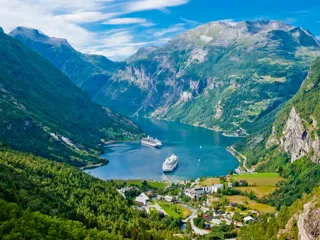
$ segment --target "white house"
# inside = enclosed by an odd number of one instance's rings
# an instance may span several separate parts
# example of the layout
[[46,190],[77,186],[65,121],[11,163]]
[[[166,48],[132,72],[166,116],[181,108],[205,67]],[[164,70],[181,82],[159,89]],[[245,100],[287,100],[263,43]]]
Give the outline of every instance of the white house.
[[145,193],[141,193],[138,197],[137,196],[134,202],[135,204],[139,205],[143,205],[143,206],[147,205],[147,204],[149,200],[148,195],[147,197]]
[[189,197],[193,199],[201,197],[205,192],[204,188],[200,187],[195,187],[197,188],[186,189],[184,190],[184,194]]
[[215,218],[211,220],[211,222],[214,226],[218,226],[221,225],[221,220],[219,219],[215,219]]
[[207,193],[213,193],[213,192],[217,193],[217,192],[220,190],[218,189],[223,190],[224,186],[223,184],[213,184],[215,185],[203,187],[204,191]]
[[233,186],[232,182],[228,182],[228,187],[230,188],[234,187]]
[[172,202],[176,200],[175,197],[166,195],[165,197],[164,195],[164,200],[168,202]]
[[243,222],[246,223],[252,221],[254,221],[254,218],[250,216],[245,216],[247,217],[243,218]]

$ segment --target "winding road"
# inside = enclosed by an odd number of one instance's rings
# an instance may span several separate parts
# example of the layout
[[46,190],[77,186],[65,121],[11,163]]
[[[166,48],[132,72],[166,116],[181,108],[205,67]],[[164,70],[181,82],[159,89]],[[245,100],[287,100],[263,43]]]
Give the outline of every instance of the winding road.
[[189,217],[183,220],[182,221],[182,222],[187,223],[189,220],[191,224],[191,226],[192,228],[195,233],[200,235],[204,235],[209,233],[209,231],[207,230],[201,229],[195,226],[194,223],[193,219],[197,217],[197,211],[189,206],[184,204],[181,204],[181,206],[182,206],[189,209],[192,213]]

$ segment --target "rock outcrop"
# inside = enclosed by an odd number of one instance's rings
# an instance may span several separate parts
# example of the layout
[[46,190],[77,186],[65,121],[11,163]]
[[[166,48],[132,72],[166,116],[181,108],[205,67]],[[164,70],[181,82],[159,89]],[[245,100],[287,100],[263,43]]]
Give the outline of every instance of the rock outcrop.
[[283,135],[280,139],[280,145],[283,150],[291,156],[291,163],[298,159],[308,154],[312,148],[312,143],[311,138],[308,132],[304,127],[301,120],[294,107],[292,107],[289,117],[285,126],[283,130]]
[[272,146],[280,146],[280,150],[289,154],[291,158],[291,163],[305,156],[309,155],[313,162],[318,163],[320,159],[319,138],[317,134],[317,126],[317,121],[311,117],[313,120],[312,125],[307,128],[303,125],[304,120],[301,118],[297,112],[295,107],[292,107],[291,111],[282,132],[280,139],[276,135],[276,131],[273,125],[272,133],[269,138],[266,144],[266,147],[269,148]]

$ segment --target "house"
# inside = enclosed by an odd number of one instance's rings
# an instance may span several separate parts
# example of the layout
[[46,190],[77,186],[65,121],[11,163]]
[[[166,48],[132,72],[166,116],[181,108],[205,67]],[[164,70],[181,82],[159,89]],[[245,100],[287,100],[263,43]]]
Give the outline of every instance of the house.
[[211,223],[215,226],[217,226],[221,225],[221,221],[222,220],[218,219],[215,218],[211,220]]
[[233,186],[232,182],[228,182],[228,187],[230,188],[234,187]]
[[202,216],[203,219],[209,222],[214,219],[212,216],[205,214]]
[[211,193],[215,192],[216,194],[219,190],[223,190],[224,189],[224,185],[222,184],[214,184],[212,187],[212,192]]
[[231,204],[230,202],[230,206],[233,207],[237,207],[237,203],[232,202]]
[[224,185],[222,184],[213,184],[215,185],[203,187],[203,190],[207,193],[215,193],[213,192],[217,193],[219,190],[223,190],[224,189]]
[[184,194],[192,199],[195,199],[200,197],[205,193],[204,189],[200,187],[195,187],[197,188],[184,189]]
[[158,195],[156,196],[157,200],[161,200],[159,201],[164,200],[164,196],[160,195]]
[[146,206],[149,200],[148,195],[147,197],[145,193],[141,193],[134,201],[135,204],[139,205]]
[[164,200],[168,202],[175,202],[176,200],[176,198],[175,197],[166,195],[165,197],[164,195]]
[[247,217],[243,218],[243,222],[246,223],[251,222],[249,221],[254,221],[254,218],[250,216],[245,216]]

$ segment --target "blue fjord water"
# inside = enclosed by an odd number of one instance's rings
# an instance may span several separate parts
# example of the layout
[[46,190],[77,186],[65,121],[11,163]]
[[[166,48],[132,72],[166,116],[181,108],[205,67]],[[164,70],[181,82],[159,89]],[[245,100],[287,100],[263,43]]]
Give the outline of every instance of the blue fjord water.
[[[236,138],[225,137],[219,133],[206,129],[180,123],[149,119],[135,118],[134,120],[145,133],[153,137],[156,137],[162,141],[163,147],[159,149],[141,145],[141,142],[127,143],[117,143],[106,146],[104,157],[110,160],[108,165],[85,171],[99,179],[139,179],[168,180],[175,181],[208,176],[219,176],[227,174],[230,170],[234,170],[239,165],[237,160],[230,153],[226,151],[226,148],[236,142]],[[172,172],[165,175],[162,171],[162,166],[164,159],[174,153],[179,156],[179,163],[177,168]]]

